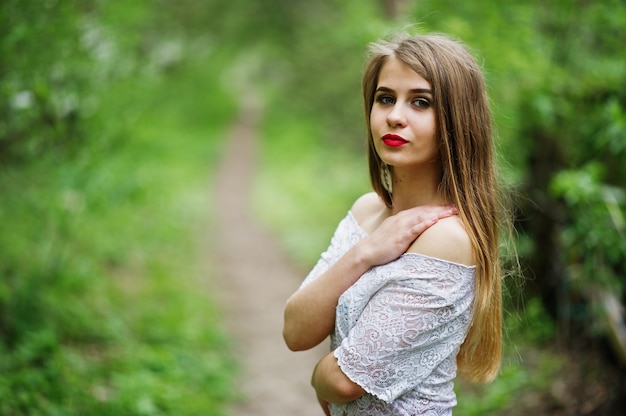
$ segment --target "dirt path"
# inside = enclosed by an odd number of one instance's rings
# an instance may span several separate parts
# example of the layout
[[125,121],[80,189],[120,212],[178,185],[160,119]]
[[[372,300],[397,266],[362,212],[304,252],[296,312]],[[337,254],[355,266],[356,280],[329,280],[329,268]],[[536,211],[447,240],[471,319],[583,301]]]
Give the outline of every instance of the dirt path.
[[298,286],[305,272],[296,269],[271,236],[251,218],[249,196],[256,165],[257,141],[256,131],[261,111],[259,103],[252,99],[241,110],[241,117],[232,127],[216,179],[215,199],[219,225],[217,238],[218,258],[218,300],[226,316],[226,327],[234,338],[237,348],[236,354],[242,367],[238,383],[243,399],[232,407],[230,415],[279,416],[283,415],[318,416],[322,414],[309,382],[313,366],[328,348],[326,343],[312,351],[293,353],[286,348],[281,335],[284,302]]

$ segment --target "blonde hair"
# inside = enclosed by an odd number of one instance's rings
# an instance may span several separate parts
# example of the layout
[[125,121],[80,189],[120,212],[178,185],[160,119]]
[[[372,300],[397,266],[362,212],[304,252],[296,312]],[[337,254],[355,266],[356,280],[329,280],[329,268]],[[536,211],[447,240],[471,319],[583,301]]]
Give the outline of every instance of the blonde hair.
[[443,35],[414,36],[402,35],[391,41],[383,41],[371,45],[371,58],[363,76],[363,91],[368,137],[368,153],[371,185],[390,208],[392,204],[391,194],[385,190],[381,180],[382,162],[375,150],[370,127],[370,117],[380,70],[388,59],[393,56],[412,69],[431,84],[437,131],[441,141],[440,150],[443,174],[440,190],[447,200],[455,204],[472,242],[473,252],[477,260],[476,287],[471,327],[457,357],[459,372],[472,381],[487,382],[495,378],[500,368],[502,343],[502,290],[499,251],[499,227],[501,219],[492,135],[492,122],[482,73],[473,57],[461,43]]

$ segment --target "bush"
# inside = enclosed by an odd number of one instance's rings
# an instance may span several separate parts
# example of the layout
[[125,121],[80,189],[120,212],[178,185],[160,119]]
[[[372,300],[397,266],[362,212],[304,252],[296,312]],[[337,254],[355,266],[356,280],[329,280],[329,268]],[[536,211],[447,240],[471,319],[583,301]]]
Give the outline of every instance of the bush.
[[29,5],[9,0],[0,6],[2,67],[0,85],[3,95],[0,126],[0,186],[2,190],[0,250],[0,395],[0,414],[57,415],[85,414],[108,415],[220,414],[230,396],[233,367],[226,339],[208,293],[199,290],[211,270],[196,257],[200,232],[208,232],[210,225],[206,216],[208,167],[219,151],[217,139],[235,108],[218,82],[224,58],[214,50],[186,51],[194,46],[182,23],[160,26],[165,19],[147,2],[108,4],[100,2],[45,2]]

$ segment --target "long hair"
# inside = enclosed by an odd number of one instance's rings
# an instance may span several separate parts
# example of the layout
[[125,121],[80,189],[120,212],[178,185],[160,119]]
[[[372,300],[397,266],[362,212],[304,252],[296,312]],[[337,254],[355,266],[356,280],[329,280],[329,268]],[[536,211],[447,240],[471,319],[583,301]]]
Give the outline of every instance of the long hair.
[[443,35],[411,36],[403,35],[397,39],[372,44],[370,61],[365,70],[363,80],[363,91],[368,137],[368,154],[371,185],[390,208],[392,204],[392,196],[384,187],[381,180],[382,162],[375,150],[370,125],[370,117],[379,75],[384,63],[392,56],[404,63],[430,83],[433,94],[433,102],[443,173],[440,189],[447,200],[456,205],[461,219],[471,239],[473,252],[477,261],[476,276],[476,287],[471,326],[457,358],[459,372],[472,381],[487,382],[494,379],[500,369],[502,342],[502,288],[498,238],[501,218],[493,145],[491,116],[482,73],[475,60],[462,44]]

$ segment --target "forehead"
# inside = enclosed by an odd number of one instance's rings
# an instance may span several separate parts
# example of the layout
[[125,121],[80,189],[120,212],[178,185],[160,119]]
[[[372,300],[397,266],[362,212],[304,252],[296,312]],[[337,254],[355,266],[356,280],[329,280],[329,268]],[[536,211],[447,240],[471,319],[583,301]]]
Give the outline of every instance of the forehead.
[[430,89],[431,86],[429,82],[407,65],[394,56],[390,56],[385,62],[381,68],[378,78],[377,87],[384,87],[396,90],[397,89]]

